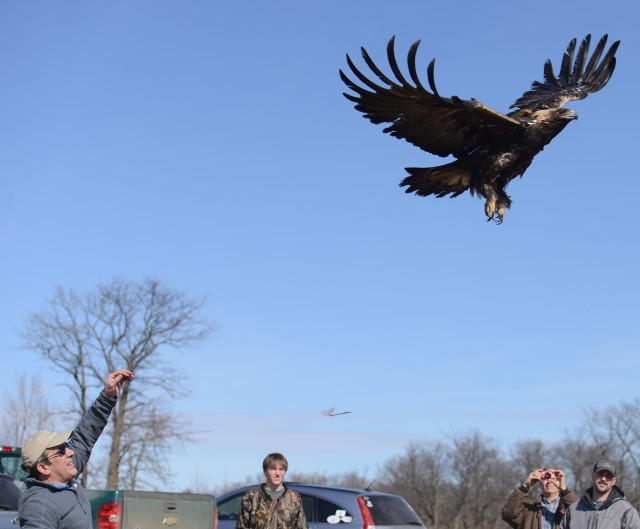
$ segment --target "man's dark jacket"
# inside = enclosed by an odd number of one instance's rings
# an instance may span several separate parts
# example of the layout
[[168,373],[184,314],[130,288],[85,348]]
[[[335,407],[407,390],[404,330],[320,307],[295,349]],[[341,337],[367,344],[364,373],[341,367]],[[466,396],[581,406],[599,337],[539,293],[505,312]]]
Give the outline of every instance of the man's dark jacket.
[[[542,529],[542,495],[532,500],[528,496],[529,489],[521,485],[520,487],[516,488],[506,501],[502,509],[502,519],[514,529]],[[578,496],[571,490],[567,489],[560,492],[560,502],[558,506],[553,524],[553,529],[558,529],[559,526],[565,512],[568,507],[579,500]]]

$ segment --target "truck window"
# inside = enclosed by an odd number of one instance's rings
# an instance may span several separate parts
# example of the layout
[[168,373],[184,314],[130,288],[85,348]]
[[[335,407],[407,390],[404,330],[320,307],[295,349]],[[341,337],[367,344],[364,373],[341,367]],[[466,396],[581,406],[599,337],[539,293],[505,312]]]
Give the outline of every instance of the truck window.
[[21,450],[19,447],[9,446],[2,446],[0,449],[0,473],[10,474],[16,481],[24,481],[28,474],[22,469]]

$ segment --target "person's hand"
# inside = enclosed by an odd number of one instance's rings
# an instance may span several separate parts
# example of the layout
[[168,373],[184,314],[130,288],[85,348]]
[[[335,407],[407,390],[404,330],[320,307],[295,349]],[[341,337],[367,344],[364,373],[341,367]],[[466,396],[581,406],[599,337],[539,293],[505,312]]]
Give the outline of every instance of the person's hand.
[[538,469],[531,472],[523,483],[524,486],[529,487],[534,483],[538,481],[541,481],[541,469]]
[[565,475],[564,471],[560,470],[561,469],[556,469],[555,472],[556,478],[558,482],[558,486],[560,491],[566,490]]
[[117,396],[120,390],[126,381],[131,381],[134,377],[133,372],[125,369],[121,369],[108,375],[103,392],[104,395],[111,398]]

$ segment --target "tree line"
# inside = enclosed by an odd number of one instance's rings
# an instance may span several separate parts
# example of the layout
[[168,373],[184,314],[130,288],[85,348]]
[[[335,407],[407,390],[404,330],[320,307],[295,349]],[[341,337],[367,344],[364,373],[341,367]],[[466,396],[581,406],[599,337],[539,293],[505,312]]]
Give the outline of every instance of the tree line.
[[[508,527],[501,519],[502,506],[513,490],[520,485],[532,470],[550,466],[563,469],[567,475],[567,486],[581,496],[590,485],[594,462],[603,457],[613,460],[618,466],[618,484],[636,508],[640,507],[640,398],[634,402],[585,412],[583,424],[558,443],[548,444],[541,440],[521,440],[505,451],[497,440],[478,431],[453,435],[446,441],[413,442],[400,454],[382,463],[373,478],[353,472],[336,475],[297,473],[293,471],[287,475],[287,480],[311,483],[361,488],[369,487],[401,495],[408,501],[429,529],[504,529]],[[218,494],[248,484],[244,482],[227,485],[216,491]],[[539,495],[540,489],[536,486],[529,491],[531,497]],[[252,483],[262,480],[259,474]]]

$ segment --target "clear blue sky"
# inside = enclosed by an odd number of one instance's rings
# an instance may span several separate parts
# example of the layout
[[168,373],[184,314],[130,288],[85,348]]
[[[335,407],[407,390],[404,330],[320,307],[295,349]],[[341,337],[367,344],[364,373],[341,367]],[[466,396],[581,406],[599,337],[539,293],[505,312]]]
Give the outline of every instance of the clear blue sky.
[[[221,331],[209,342],[172,359],[190,378],[173,382],[192,386],[192,396],[175,408],[208,433],[194,446],[180,448],[172,488],[237,481],[256,474],[266,452],[283,451],[296,471],[337,473],[354,469],[374,475],[378,465],[412,442],[476,428],[508,445],[518,439],[555,440],[581,420],[584,407],[604,407],[636,398],[640,363],[638,122],[639,46],[635,6],[627,0],[562,2],[370,0],[216,2],[203,0],[3,1],[0,5],[0,242],[3,263],[0,284],[0,356],[5,374],[38,371],[47,382],[53,376],[32,353],[15,351],[26,315],[42,308],[58,286],[85,291],[119,276],[138,281],[150,276],[195,296],[208,295],[207,315],[217,320]],[[581,114],[508,189],[515,203],[501,226],[485,222],[482,202],[466,194],[453,200],[415,197],[397,187],[406,166],[431,166],[443,161],[381,132],[351,108],[338,75],[348,52],[359,65],[361,44],[383,66],[387,40],[395,34],[399,58],[414,40],[423,39],[417,62],[424,77],[429,59],[436,57],[436,78],[441,94],[475,98],[502,112],[540,76],[546,58],[558,65],[569,39],[589,34],[622,40],[616,73],[606,89],[570,106]],[[353,413],[328,419],[320,411],[331,406]]]

